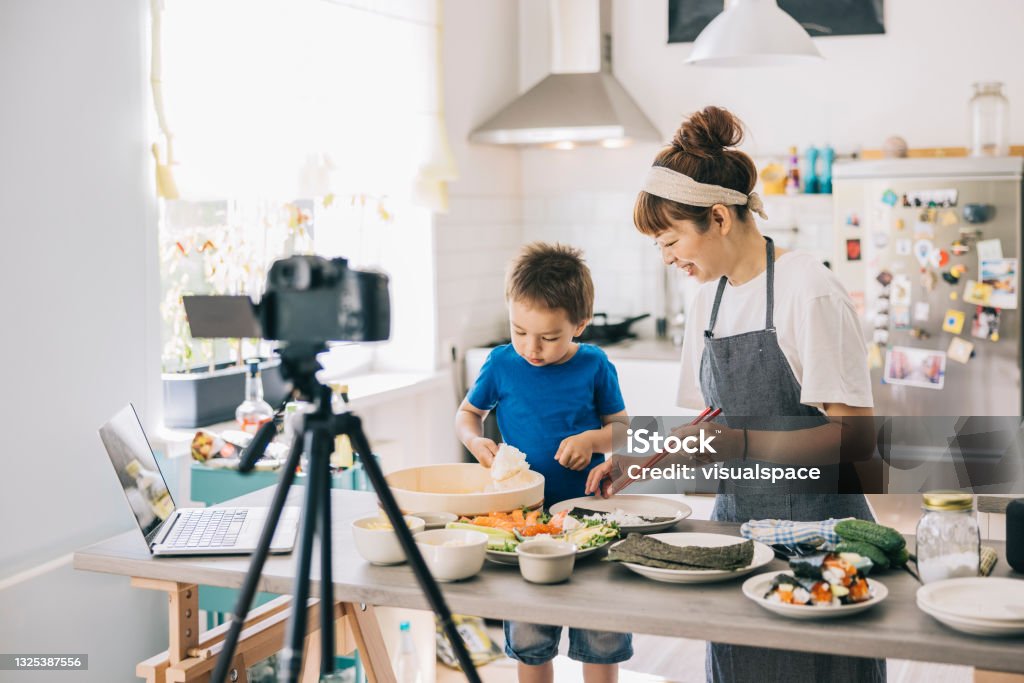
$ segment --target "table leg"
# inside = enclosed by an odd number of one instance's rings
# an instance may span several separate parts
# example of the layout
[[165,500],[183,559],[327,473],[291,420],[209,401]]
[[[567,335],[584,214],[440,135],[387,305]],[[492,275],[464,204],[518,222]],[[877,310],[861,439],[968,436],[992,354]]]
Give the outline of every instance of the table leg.
[[344,603],[345,614],[349,621],[369,683],[396,683],[395,675],[389,659],[373,606],[364,604]]

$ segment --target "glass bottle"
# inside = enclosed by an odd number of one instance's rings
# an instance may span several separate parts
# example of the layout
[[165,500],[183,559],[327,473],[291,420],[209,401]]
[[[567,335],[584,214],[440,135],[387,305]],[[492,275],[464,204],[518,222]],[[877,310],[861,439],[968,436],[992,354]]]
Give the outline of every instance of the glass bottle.
[[260,367],[260,359],[256,358],[247,359],[245,399],[236,409],[235,416],[241,430],[254,435],[263,424],[273,419],[274,410],[263,398],[263,388]]
[[167,519],[174,510],[174,505],[162,478],[153,471],[145,469],[137,459],[133,459],[126,466],[127,473],[135,479],[137,488],[151,508],[154,514],[162,520]]
[[790,157],[789,160],[786,186],[785,190],[787,195],[792,195],[799,194],[801,187],[800,182],[799,159],[796,146],[789,148]]
[[974,93],[969,102],[970,120],[970,156],[1007,156],[1009,152],[1009,103],[1002,91],[1004,85],[1000,82],[981,82],[973,84]]
[[409,622],[400,622],[400,637],[399,650],[394,658],[393,667],[397,683],[422,683],[422,678],[419,668],[419,664],[413,640]]
[[[352,468],[354,460],[354,453],[349,436],[345,434],[337,434],[335,438],[335,445],[330,460],[332,466],[345,469]],[[332,411],[335,415],[348,411],[348,385],[333,383],[329,385],[332,391]]]
[[917,526],[916,549],[918,573],[924,584],[950,578],[978,575],[980,560],[980,532],[973,506],[973,496],[969,493],[950,491],[936,491],[923,494],[923,515]]

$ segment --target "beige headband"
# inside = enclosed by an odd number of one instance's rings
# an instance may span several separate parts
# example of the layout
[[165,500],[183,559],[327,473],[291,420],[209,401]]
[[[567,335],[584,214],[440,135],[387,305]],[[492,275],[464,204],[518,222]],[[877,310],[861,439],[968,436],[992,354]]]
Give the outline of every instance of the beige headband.
[[650,194],[666,199],[693,206],[709,207],[716,204],[745,206],[765,220],[767,219],[762,200],[756,192],[752,192],[748,195],[738,191],[720,186],[701,183],[687,176],[666,167],[654,166],[649,171],[642,189]]

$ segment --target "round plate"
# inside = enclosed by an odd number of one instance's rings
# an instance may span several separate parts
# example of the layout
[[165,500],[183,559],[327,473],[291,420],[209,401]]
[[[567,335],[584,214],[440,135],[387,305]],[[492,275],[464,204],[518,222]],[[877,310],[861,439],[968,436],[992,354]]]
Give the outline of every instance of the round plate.
[[919,592],[917,603],[919,609],[950,628],[970,635],[1000,637],[1024,634],[1024,620],[1018,621],[1010,621],[986,620],[961,616],[941,611],[921,601]]
[[[518,566],[519,562],[517,553],[513,552],[505,552],[488,549],[486,552],[486,558],[491,561],[500,564],[513,565]],[[609,541],[600,545],[577,551],[575,559],[579,560],[594,554],[603,549],[608,547],[613,541]]]
[[872,598],[863,602],[837,606],[796,605],[773,602],[764,598],[775,576],[782,574],[793,576],[792,570],[759,574],[746,580],[742,587],[744,595],[764,608],[777,614],[794,619],[811,620],[837,618],[861,612],[871,608],[884,600],[888,594],[887,588],[877,580],[867,579]]
[[988,622],[1024,622],[1024,581],[1009,578],[975,577],[964,577],[933,582],[920,587],[917,592],[918,604],[929,608],[929,613],[938,612],[957,618]]
[[692,514],[692,509],[686,504],[669,499],[648,495],[634,495],[624,494],[605,499],[589,496],[562,501],[552,506],[549,511],[553,514],[576,507],[580,507],[601,512],[613,512],[617,509],[621,509],[627,513],[649,517],[663,517],[671,519],[663,522],[635,525],[618,525],[623,536],[629,533],[649,533],[666,530]]
[[[770,563],[775,557],[773,550],[765,544],[754,541],[754,556],[750,565],[733,570],[697,569],[664,569],[628,562],[618,562],[631,570],[647,578],[668,583],[708,583],[728,580],[740,577]],[[748,539],[720,534],[704,533],[663,533],[650,535],[650,537],[672,545],[685,546],[720,547],[744,542]],[[612,548],[621,543],[619,540]]]

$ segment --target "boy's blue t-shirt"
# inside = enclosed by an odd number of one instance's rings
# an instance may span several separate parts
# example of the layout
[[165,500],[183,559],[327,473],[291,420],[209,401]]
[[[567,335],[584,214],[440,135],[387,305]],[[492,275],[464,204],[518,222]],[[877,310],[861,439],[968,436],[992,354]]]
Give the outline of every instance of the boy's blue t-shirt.
[[481,410],[497,409],[497,421],[504,441],[524,452],[531,468],[545,476],[545,506],[583,495],[588,472],[602,460],[596,456],[584,470],[574,471],[560,465],[554,457],[562,440],[585,431],[602,428],[601,417],[623,411],[624,407],[615,368],[601,349],[581,342],[573,357],[560,365],[534,366],[517,354],[511,344],[496,347],[490,353],[467,397],[469,403]]

